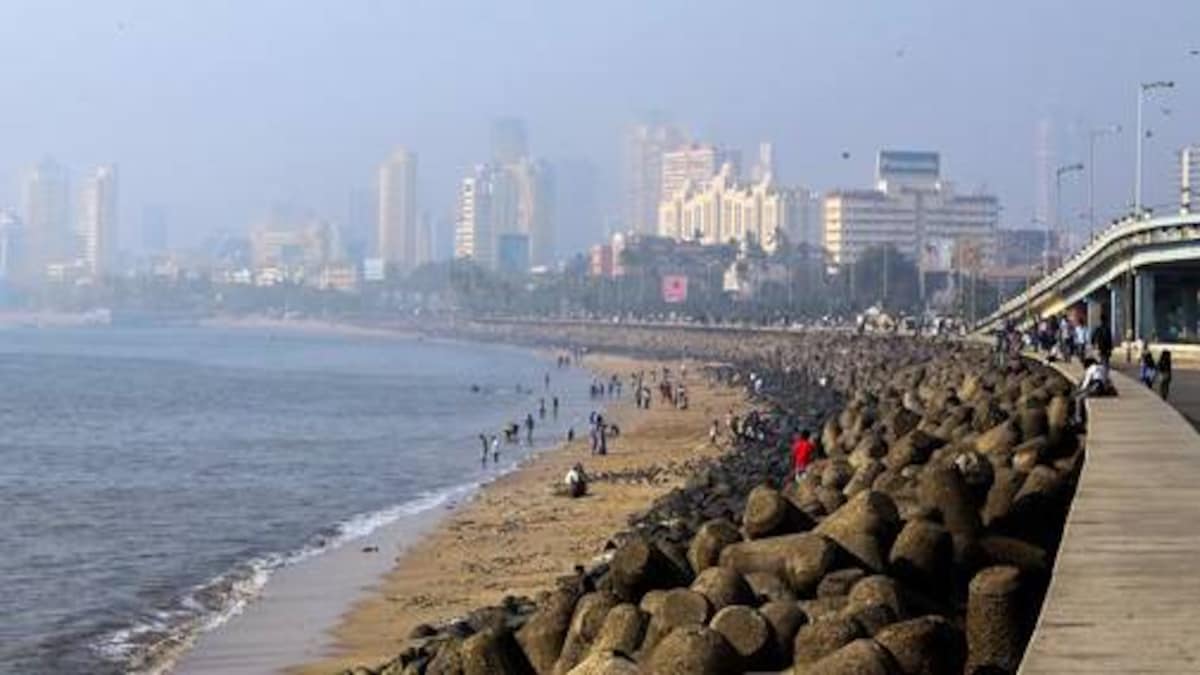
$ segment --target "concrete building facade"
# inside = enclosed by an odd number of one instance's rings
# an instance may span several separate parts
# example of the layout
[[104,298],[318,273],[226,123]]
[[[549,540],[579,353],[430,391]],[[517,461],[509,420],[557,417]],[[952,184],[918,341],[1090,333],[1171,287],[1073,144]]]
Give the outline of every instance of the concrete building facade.
[[[553,173],[549,165],[542,161],[525,158],[518,162],[502,165],[483,164],[478,166],[461,182],[457,199],[455,234],[455,257],[472,259],[489,268],[496,268],[499,264],[499,240],[506,235],[522,235],[523,239],[506,240],[509,251],[505,258],[509,265],[515,260],[527,259],[532,266],[550,265],[554,260],[555,250]],[[529,250],[524,258],[511,255],[514,241],[524,241]]]
[[25,173],[22,183],[22,207],[27,245],[27,257],[26,266],[32,277],[41,279],[48,263],[62,260],[70,254],[71,244],[69,175],[66,168],[51,159],[45,159]]
[[686,135],[674,125],[663,123],[641,123],[628,128],[625,139],[623,177],[623,213],[624,229],[640,234],[652,234],[657,230],[658,216],[658,207],[663,195],[662,187],[663,155],[682,146]]
[[824,198],[824,245],[835,265],[853,264],[869,248],[890,245],[922,266],[939,251],[967,244],[980,247],[986,260],[992,260],[999,217],[999,205],[996,196],[983,194],[960,195],[955,193],[951,185],[940,178],[940,161],[936,153],[882,151],[878,157],[875,189],[848,189],[831,191]]
[[714,177],[702,182],[687,180],[682,188],[661,203],[658,235],[680,241],[696,241],[708,245],[732,242],[756,244],[768,252],[774,251],[781,242],[781,235],[792,244],[798,243],[806,229],[803,219],[809,198],[806,190],[780,188],[768,173],[759,183],[741,184],[737,181],[732,164],[726,163]]
[[86,271],[94,277],[103,277],[111,273],[115,257],[118,227],[118,178],[116,166],[104,165],[95,168],[85,179],[81,194],[79,221],[77,231],[80,259]]
[[718,174],[727,164],[730,168],[730,173],[733,180],[738,180],[741,173],[741,151],[725,149],[711,144],[692,144],[685,147],[663,153],[660,202],[670,200],[690,182],[694,184],[704,184]]
[[403,271],[409,271],[419,265],[419,226],[416,203],[417,155],[403,148],[399,148],[379,167],[378,184],[379,193],[378,208],[378,234],[377,239],[379,256],[388,265],[396,267]]

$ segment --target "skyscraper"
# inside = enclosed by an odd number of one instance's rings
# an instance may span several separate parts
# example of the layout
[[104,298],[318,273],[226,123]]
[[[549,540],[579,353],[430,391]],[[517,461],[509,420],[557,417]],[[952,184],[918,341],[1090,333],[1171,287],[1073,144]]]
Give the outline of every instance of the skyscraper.
[[409,271],[418,264],[418,222],[416,206],[417,155],[403,148],[398,148],[379,168],[378,241],[378,251],[385,264],[397,267],[403,271]]
[[659,122],[635,124],[627,131],[624,145],[623,192],[625,228],[641,234],[652,234],[657,230],[659,202],[662,198],[662,165],[664,153],[675,149],[683,144],[685,136],[676,126]]
[[469,258],[481,265],[491,267],[494,263],[493,233],[491,223],[492,208],[491,201],[491,191],[492,185],[489,167],[486,165],[476,166],[471,174],[461,181],[457,197],[455,232],[455,247],[454,254],[456,258]]
[[517,163],[529,155],[526,129],[523,120],[511,117],[506,117],[493,120],[491,131],[491,161],[500,164]]
[[756,183],[761,182],[769,176],[773,176],[777,181],[779,177],[776,173],[776,167],[774,159],[773,144],[769,142],[761,142],[758,147],[758,153],[756,161],[751,174],[751,181]]
[[109,274],[115,258],[118,222],[118,186],[117,169],[115,165],[103,165],[96,168],[86,177],[81,194],[80,213],[77,234],[80,247],[80,256],[87,270],[95,277],[103,277]]
[[516,231],[528,236],[530,245],[529,259],[533,266],[550,266],[555,260],[555,190],[554,173],[549,163],[541,160],[527,160],[509,169],[517,172],[521,192],[518,204],[519,210]]
[[24,229],[19,217],[13,211],[0,210],[0,279],[7,283],[11,283],[16,280],[23,280],[25,257],[23,253]]
[[416,248],[416,256],[415,265],[418,266],[426,264],[433,261],[434,239],[434,235],[433,220],[429,212],[421,212],[418,225]]
[[63,259],[69,251],[70,239],[70,219],[69,179],[66,169],[51,159],[46,159],[27,171],[24,177],[22,188],[22,206],[28,251],[28,267],[32,278],[43,278],[46,263]]
[[711,144],[692,144],[685,147],[666,152],[662,155],[662,170],[660,202],[675,197],[688,181],[698,184],[705,184],[716,176],[725,164],[729,164],[731,168],[731,177],[735,180],[740,179],[741,161],[740,151],[721,148]]
[[[520,162],[502,165],[480,164],[461,182],[458,195],[455,234],[455,257],[470,258],[483,265],[495,268],[499,261],[499,241],[507,235],[522,235],[529,250],[522,256],[509,255],[509,259],[526,259],[533,265],[548,265],[554,262],[555,250],[553,173],[548,163],[525,158]],[[510,236],[506,241],[510,251],[518,239]]]

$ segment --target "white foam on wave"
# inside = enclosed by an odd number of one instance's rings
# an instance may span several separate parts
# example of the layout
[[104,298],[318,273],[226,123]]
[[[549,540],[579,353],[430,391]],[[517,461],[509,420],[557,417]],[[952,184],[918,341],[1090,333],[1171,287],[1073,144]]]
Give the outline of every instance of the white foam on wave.
[[96,644],[96,650],[105,659],[122,665],[130,673],[141,675],[158,675],[168,672],[177,660],[195,641],[200,634],[215,629],[241,613],[252,600],[259,596],[275,570],[333,550],[369,535],[380,528],[406,518],[424,513],[466,496],[481,486],[481,482],[471,482],[424,494],[414,499],[382,510],[355,515],[335,525],[330,535],[315,537],[312,543],[292,552],[266,554],[241,563],[231,570],[189,590],[171,608],[159,610],[135,624],[111,633]]

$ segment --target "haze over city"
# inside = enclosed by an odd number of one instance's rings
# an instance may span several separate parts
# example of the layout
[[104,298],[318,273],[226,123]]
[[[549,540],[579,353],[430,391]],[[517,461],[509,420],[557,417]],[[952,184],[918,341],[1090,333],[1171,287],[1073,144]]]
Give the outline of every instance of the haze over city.
[[[92,164],[115,163],[121,168],[120,249],[136,249],[143,207],[161,204],[169,214],[172,244],[194,245],[216,230],[242,232],[280,205],[343,223],[352,189],[372,189],[377,166],[399,145],[419,155],[418,206],[435,220],[438,253],[449,256],[456,184],[472,165],[487,159],[489,126],[495,117],[512,116],[525,120],[532,154],[552,162],[587,161],[598,167],[594,228],[619,229],[621,139],[626,127],[652,112],[671,120],[696,139],[752,151],[758,141],[771,141],[781,180],[817,190],[870,184],[877,149],[900,148],[940,151],[945,172],[964,190],[987,189],[1002,204],[1001,227],[1028,227],[1036,209],[1035,162],[1039,124],[1045,126],[1054,164],[1083,159],[1089,128],[1120,123],[1125,131],[1096,148],[1097,212],[1110,217],[1129,205],[1132,179],[1134,106],[1137,82],[1170,78],[1176,86],[1147,105],[1146,204],[1174,199],[1177,149],[1196,139],[1188,125],[1200,103],[1200,63],[1192,30],[1200,9],[1190,2],[992,3],[967,7],[955,2],[754,3],[736,8],[717,3],[351,2],[37,2],[18,0],[0,4],[0,193],[0,207],[18,207],[21,170],[49,155],[79,175]],[[560,256],[578,251],[602,236],[558,222]],[[1069,181],[1062,192],[1070,210],[1083,210],[1084,181]]]

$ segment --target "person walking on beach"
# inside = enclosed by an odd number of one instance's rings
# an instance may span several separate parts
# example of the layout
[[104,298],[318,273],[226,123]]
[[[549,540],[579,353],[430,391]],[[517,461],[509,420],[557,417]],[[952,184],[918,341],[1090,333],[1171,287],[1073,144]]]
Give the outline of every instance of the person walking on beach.
[[545,399],[543,396],[539,401],[539,417],[544,419],[546,415],[546,404]]
[[487,435],[480,432],[479,437],[482,446],[481,463],[482,465],[486,466],[487,462],[489,446],[489,441]]
[[553,417],[557,420],[559,409],[559,400],[557,396],[552,397],[552,407]]
[[531,413],[528,413],[525,422],[527,437],[527,442],[531,444],[534,426],[534,421],[533,417]]
[[1161,398],[1165,401],[1168,399],[1172,375],[1171,351],[1167,349],[1163,349],[1160,354],[1157,367],[1159,378],[1159,391]]
[[719,430],[719,422],[717,419],[713,419],[709,429],[709,438],[710,444],[714,446],[718,444]]
[[548,390],[550,385],[550,375],[547,371],[544,375],[544,387],[547,391]]
[[499,439],[496,435],[492,435],[491,440],[492,453],[493,463],[498,464],[499,457],[500,453],[500,444]]

